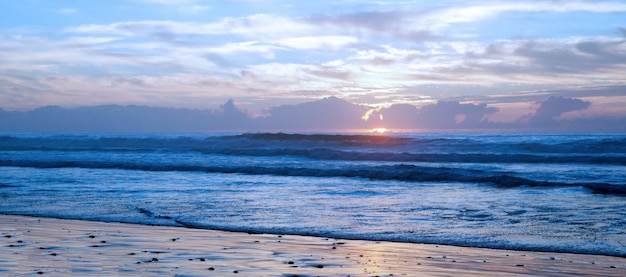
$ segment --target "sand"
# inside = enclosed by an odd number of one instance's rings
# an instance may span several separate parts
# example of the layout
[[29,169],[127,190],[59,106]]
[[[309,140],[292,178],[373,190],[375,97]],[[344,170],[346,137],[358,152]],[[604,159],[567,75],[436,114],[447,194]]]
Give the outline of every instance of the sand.
[[626,259],[618,257],[538,252],[498,250],[423,244],[346,240],[290,235],[254,234],[170,227],[55,219],[7,215],[0,215],[0,276],[52,275],[57,276],[573,276],[624,276],[626,272]]

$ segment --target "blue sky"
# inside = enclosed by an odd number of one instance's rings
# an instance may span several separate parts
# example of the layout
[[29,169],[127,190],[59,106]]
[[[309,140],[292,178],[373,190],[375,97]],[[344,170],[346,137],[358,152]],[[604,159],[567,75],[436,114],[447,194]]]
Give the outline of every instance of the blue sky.
[[550,96],[577,98],[591,103],[589,108],[562,114],[571,117],[626,116],[626,1],[395,1],[377,0],[290,1],[272,0],[136,0],[96,1],[0,0],[0,108],[7,110],[25,110],[48,105],[71,107],[107,104],[127,104],[204,109],[218,106],[233,97],[238,106],[253,113],[278,105],[300,103],[334,95],[357,104],[382,107],[403,103],[421,106],[443,101],[458,101],[462,103],[485,103],[500,110],[490,116],[492,120],[505,122],[518,119]]

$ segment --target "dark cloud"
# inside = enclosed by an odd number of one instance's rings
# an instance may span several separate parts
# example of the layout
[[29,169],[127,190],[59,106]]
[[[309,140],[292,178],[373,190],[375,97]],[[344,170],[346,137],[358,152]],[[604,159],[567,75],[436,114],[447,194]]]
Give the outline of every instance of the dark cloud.
[[489,107],[484,103],[478,104],[443,101],[419,108],[408,104],[396,104],[384,109],[370,113],[367,122],[362,117],[370,111],[370,107],[359,105],[334,97],[299,104],[278,106],[268,110],[263,118],[255,118],[245,111],[238,108],[232,98],[216,109],[202,110],[161,108],[142,106],[124,106],[110,105],[69,109],[53,106],[46,107],[24,112],[11,112],[0,109],[0,132],[165,132],[260,131],[311,132],[365,130],[377,127],[410,130],[414,129],[431,130],[522,130],[545,131],[600,131],[605,132],[626,131],[626,118],[599,117],[564,119],[558,118],[565,113],[583,110],[589,107],[592,103],[578,99],[553,96],[536,104],[534,113],[527,115],[512,123],[495,123],[487,120],[487,116],[498,111],[496,107]]
[[236,108],[232,99],[217,109],[211,110],[176,109],[132,105],[128,106],[108,105],[67,109],[56,106],[43,107],[27,112],[12,112],[0,111],[0,131],[9,132],[196,132],[219,131],[241,131],[249,128],[252,118],[247,113]]
[[418,116],[419,124],[424,127],[431,128],[453,129],[456,128],[480,128],[487,127],[488,122],[486,118],[487,115],[492,114],[498,111],[498,109],[494,107],[489,107],[485,104],[463,104],[456,102],[441,101],[435,104],[422,107],[419,111]]
[[371,124],[375,125],[384,126],[385,128],[404,129],[409,129],[420,128],[417,120],[418,116],[418,110],[416,106],[408,104],[394,104],[394,105],[371,114],[368,120]]
[[374,36],[375,37],[389,37],[417,42],[436,39],[440,37],[429,30],[427,26],[420,28],[411,23],[410,19],[414,18],[426,13],[428,11],[416,11],[392,10],[390,11],[371,11],[333,15],[322,15],[312,16],[304,19],[308,22],[315,25],[325,25],[336,28],[355,36],[362,37]]
[[546,100],[536,103],[535,113],[524,116],[515,124],[501,125],[510,128],[515,128],[519,129],[560,131],[577,132],[626,132],[626,117],[597,116],[589,117],[580,117],[568,119],[558,119],[562,114],[574,111],[580,111],[589,108],[592,103],[588,101],[584,101],[580,99],[556,96],[552,96]]
[[306,18],[307,21],[316,25],[323,24],[331,25],[355,30],[366,29],[381,32],[389,32],[387,31],[398,29],[398,25],[401,24],[398,20],[410,15],[410,13],[399,11],[370,11],[368,12],[363,12],[334,15],[319,15]]
[[574,97],[609,97],[622,96],[626,95],[626,85],[617,85],[615,86],[602,86],[586,87],[582,87],[574,89],[550,90],[542,91],[538,91],[539,93],[553,95],[553,96]]
[[547,72],[552,73],[580,73],[588,69],[585,65],[591,62],[590,58],[578,53],[573,49],[569,48],[553,48],[545,49],[541,44],[533,41],[530,41],[518,47],[513,53],[514,56],[525,58],[526,61],[523,67],[518,67],[513,64],[501,65],[493,69],[500,70],[506,70],[507,73],[515,73],[516,71],[522,73],[543,73]]
[[376,66],[388,66],[394,64],[398,62],[397,60],[386,58],[380,57],[376,57],[367,62],[369,63],[368,64]]
[[248,113],[237,108],[233,99],[229,99],[226,103],[222,105],[217,109],[212,111],[210,120],[207,120],[207,125],[212,129],[217,130],[234,131],[243,130],[247,130],[253,126],[252,117]]
[[529,125],[534,126],[553,126],[558,125],[556,118],[562,114],[568,112],[582,110],[588,108],[591,104],[590,102],[581,100],[580,99],[559,97],[553,96],[542,102],[538,103],[538,107],[533,115],[528,118]]
[[576,49],[586,55],[588,60],[600,64],[626,64],[626,51],[620,49],[621,45],[626,44],[626,40],[622,40],[620,41],[608,41],[604,42],[596,41],[589,41],[581,42],[576,44]]
[[143,80],[138,78],[126,77],[118,77],[113,79],[116,84],[129,84],[134,86],[143,87],[152,87],[152,86],[148,84]]
[[559,123],[563,126],[562,128],[568,131],[600,132],[626,132],[626,117],[619,118],[601,117],[592,117],[590,118],[578,118],[570,120],[565,120]]
[[424,106],[419,109],[415,106],[407,104],[396,104],[371,114],[368,122],[388,128],[399,129],[444,129],[473,128],[489,128],[491,123],[486,118],[487,115],[495,113],[499,110],[494,107],[489,107],[485,104],[464,104],[452,101],[441,101],[434,104]]
[[336,69],[328,67],[321,67],[317,69],[303,69],[303,71],[309,74],[322,78],[326,78],[344,80],[350,80],[353,76],[351,72],[347,71],[336,70]]
[[[551,96],[557,96],[569,98],[605,97],[608,99],[616,97],[622,97],[626,95],[626,85],[596,86],[584,86],[561,89],[545,89],[543,85],[512,85],[488,86],[474,86],[449,84],[447,85],[439,85],[435,87],[427,85],[406,87],[398,93],[406,95],[417,92],[428,91],[433,95],[436,95],[440,101],[453,101],[465,103],[469,102],[484,103],[488,105],[492,105],[514,103],[532,103],[545,101]],[[364,98],[361,102],[375,103],[373,99]],[[417,101],[424,100],[417,98],[408,100]],[[464,94],[457,94],[463,89]]]
[[321,131],[341,131],[367,128],[366,124],[361,118],[368,110],[366,106],[357,105],[336,97],[329,97],[321,100],[294,105],[283,105],[268,110],[268,116],[259,120],[260,125],[269,130],[282,131],[289,131],[287,130],[300,131],[312,130]]
[[[603,72],[618,69],[626,65],[626,52],[622,46],[626,40],[614,40],[599,39],[583,41],[571,44],[557,44],[550,42],[532,40],[524,41],[512,50],[507,50],[506,45],[488,45],[481,53],[471,52],[466,53],[466,58],[460,67],[441,70],[447,73],[463,72],[468,73],[486,73],[500,75],[523,74],[579,74]],[[492,62],[484,64],[485,59]]]

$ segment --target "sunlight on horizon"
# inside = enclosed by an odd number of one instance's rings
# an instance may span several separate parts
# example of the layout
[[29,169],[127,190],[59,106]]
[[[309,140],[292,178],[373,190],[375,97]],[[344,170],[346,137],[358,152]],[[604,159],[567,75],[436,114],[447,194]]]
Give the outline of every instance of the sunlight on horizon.
[[388,132],[388,129],[386,128],[382,128],[383,127],[379,128],[374,128],[370,131],[373,133],[380,133],[380,134]]

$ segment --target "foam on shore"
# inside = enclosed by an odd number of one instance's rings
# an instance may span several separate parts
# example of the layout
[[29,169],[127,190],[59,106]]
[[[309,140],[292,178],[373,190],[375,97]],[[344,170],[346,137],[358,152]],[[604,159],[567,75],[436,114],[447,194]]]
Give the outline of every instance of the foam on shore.
[[38,275],[75,276],[130,275],[153,276],[157,275],[174,276],[364,276],[515,276],[525,275],[546,276],[622,276],[626,269],[626,258],[604,256],[539,252],[498,250],[423,244],[383,242],[356,240],[338,240],[326,238],[288,235],[253,234],[171,227],[56,219],[8,215],[0,215],[0,275],[9,276]]

